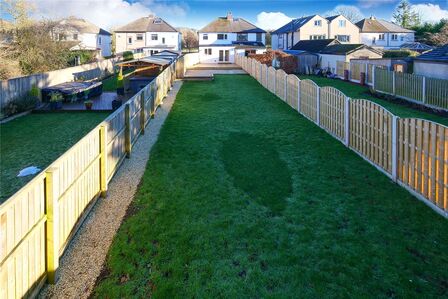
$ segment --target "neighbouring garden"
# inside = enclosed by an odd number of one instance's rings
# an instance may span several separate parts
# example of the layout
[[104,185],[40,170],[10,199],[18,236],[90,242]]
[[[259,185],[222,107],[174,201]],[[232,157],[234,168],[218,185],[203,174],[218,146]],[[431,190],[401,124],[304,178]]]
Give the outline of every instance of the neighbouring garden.
[[317,126],[300,115],[247,75],[216,75],[213,82],[185,82],[154,147],[138,191],[109,251],[107,261],[94,293],[96,298],[215,298],[287,298],[291,297],[416,298],[447,297],[448,291],[448,222]]
[[0,203],[4,201],[13,194],[35,176],[17,177],[20,170],[26,167],[32,166],[36,166],[42,170],[67,150],[98,124],[107,117],[108,112],[60,112],[56,113],[34,113],[20,117],[0,125]]
[[320,86],[331,86],[336,88],[343,92],[345,95],[354,99],[366,99],[376,103],[384,107],[399,117],[413,117],[425,119],[437,122],[448,126],[448,117],[441,116],[436,114],[420,110],[412,106],[411,103],[400,100],[393,100],[389,101],[372,95],[369,91],[369,87],[360,85],[352,82],[348,82],[338,79],[334,79],[311,75],[299,75],[299,79],[310,79]]

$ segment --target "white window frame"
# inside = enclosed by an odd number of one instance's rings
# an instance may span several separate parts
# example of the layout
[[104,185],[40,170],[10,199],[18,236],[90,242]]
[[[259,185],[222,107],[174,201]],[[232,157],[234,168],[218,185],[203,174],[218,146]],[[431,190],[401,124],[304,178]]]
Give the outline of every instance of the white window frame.
[[336,35],[335,38],[340,42],[350,42],[351,36],[349,35]]
[[158,41],[158,34],[151,34],[151,40],[154,41]]
[[102,44],[102,40],[101,36],[98,36],[98,44],[101,45]]
[[322,20],[314,20],[314,26],[317,27],[322,27]]
[[345,28],[346,26],[346,20],[339,20],[339,27],[341,28]]
[[203,40],[208,40],[208,34],[203,34],[202,36]]
[[391,36],[391,40],[394,41],[398,41],[398,34],[392,34]]
[[381,34],[379,34],[378,40],[383,41],[385,40],[385,34],[383,33]]
[[205,48],[204,51],[205,55],[212,55],[212,48]]
[[143,34],[136,34],[136,40],[139,41],[143,41]]
[[128,37],[128,38],[127,42],[128,40],[128,44],[132,44],[132,37]]
[[[218,33],[217,35],[217,39],[220,40],[226,40],[228,39],[228,35],[224,33]],[[220,38],[221,37],[223,38]]]

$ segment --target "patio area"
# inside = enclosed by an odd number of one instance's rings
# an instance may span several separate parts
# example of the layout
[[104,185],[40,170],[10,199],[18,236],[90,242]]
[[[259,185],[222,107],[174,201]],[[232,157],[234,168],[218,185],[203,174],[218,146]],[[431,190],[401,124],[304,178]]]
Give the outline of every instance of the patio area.
[[[114,92],[103,92],[101,95],[90,99],[93,103],[92,110],[97,111],[113,111],[112,105],[112,101],[117,98],[117,94]],[[79,101],[75,102],[62,102],[62,108],[57,110],[52,110],[49,103],[44,103],[35,110],[38,111],[85,111],[87,110],[85,106],[84,101]],[[129,95],[124,95],[126,96],[122,96],[122,102],[126,101],[129,97]]]
[[201,80],[205,81],[209,81],[214,79],[214,75],[219,74],[219,75],[228,74],[246,74],[246,72],[239,66],[235,64],[228,63],[222,64],[208,64],[200,63],[195,65],[190,68],[188,68],[184,76],[184,80],[190,80],[194,81],[196,80],[201,81]]

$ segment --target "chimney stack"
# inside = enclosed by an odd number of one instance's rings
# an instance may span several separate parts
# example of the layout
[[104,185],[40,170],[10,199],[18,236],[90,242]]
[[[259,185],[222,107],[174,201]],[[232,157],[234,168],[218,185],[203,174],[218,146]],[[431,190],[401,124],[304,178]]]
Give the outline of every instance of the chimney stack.
[[232,21],[233,21],[233,19],[232,12],[228,12],[227,15],[227,20]]

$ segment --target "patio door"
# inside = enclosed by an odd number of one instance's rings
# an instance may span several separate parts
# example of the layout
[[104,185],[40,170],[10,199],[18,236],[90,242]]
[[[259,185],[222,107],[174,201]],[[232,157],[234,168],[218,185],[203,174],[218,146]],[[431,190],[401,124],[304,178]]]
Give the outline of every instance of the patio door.
[[219,50],[219,62],[228,62],[229,60],[229,50]]

